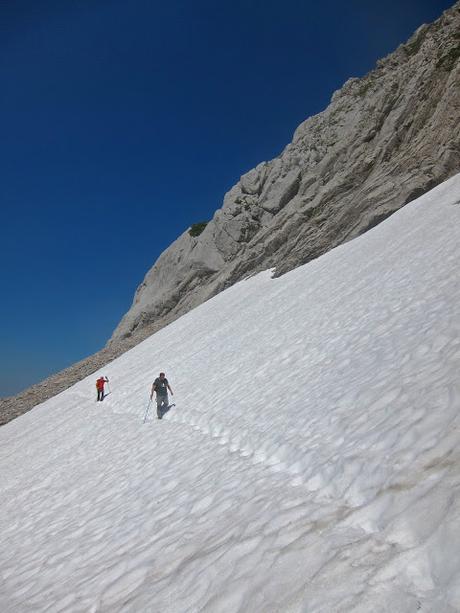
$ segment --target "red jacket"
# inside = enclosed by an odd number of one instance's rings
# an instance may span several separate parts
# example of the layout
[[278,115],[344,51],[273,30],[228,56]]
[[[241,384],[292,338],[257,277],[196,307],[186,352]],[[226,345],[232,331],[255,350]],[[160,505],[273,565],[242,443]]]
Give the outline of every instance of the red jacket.
[[106,380],[102,377],[98,379],[96,383],[96,386],[98,390],[104,390],[104,385],[106,381],[104,381]]

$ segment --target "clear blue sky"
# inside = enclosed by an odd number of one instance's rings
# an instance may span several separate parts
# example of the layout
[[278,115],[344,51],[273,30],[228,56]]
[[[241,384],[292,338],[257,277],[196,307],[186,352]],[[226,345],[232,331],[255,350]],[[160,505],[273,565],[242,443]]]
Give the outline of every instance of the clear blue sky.
[[161,252],[193,222],[210,219],[222,202],[223,195],[242,175],[260,162],[279,155],[300,122],[326,108],[332,94],[348,77],[361,76],[373,68],[377,59],[396,49],[420,24],[434,20],[454,2],[429,0],[346,1],[254,0],[168,0],[11,0],[0,5],[0,199],[1,205],[0,396],[11,395],[103,347],[132,300],[135,289]]

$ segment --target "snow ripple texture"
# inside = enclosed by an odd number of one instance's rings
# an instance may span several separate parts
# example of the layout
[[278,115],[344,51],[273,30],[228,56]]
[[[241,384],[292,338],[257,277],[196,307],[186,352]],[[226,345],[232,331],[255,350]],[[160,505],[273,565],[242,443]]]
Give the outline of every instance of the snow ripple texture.
[[[110,364],[102,373],[110,377],[110,393],[102,403],[95,402],[95,374],[0,429],[0,609],[2,613],[63,612],[241,613],[246,612],[350,613],[425,611],[444,613],[460,612],[460,174],[408,206],[365,235],[280,278],[272,279],[269,271],[243,281],[179,319]],[[151,382],[164,369],[175,392],[176,405],[158,422],[153,410],[147,423],[142,422]]]

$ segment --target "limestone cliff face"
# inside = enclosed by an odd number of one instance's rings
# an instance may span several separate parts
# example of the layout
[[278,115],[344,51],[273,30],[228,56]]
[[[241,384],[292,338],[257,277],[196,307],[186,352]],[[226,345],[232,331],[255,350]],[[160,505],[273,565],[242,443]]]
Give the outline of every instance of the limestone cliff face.
[[298,127],[291,142],[277,159],[261,164],[243,176],[225,196],[223,204],[200,236],[192,238],[187,231],[163,253],[148,273],[137,291],[131,308],[117,327],[110,342],[111,347],[122,339],[136,342],[238,280],[261,269],[274,268],[279,275],[362,233],[408,202],[460,170],[460,1],[434,23],[420,28],[407,43],[379,62],[374,70],[362,79],[351,79],[336,93],[325,111],[307,120]]
[[460,170],[460,2],[456,2],[437,22],[420,28],[409,41],[379,63],[372,72],[362,79],[351,79],[336,93],[326,111],[308,119],[298,127],[291,142],[278,158],[261,164],[243,176],[225,196],[223,204],[200,236],[194,238],[186,231],[160,256],[137,291],[132,306],[120,323],[107,346],[99,352],[14,397],[0,400],[0,425],[8,421],[95,371],[157,330],[236,281],[262,269],[274,268],[279,275],[362,233],[408,202]]

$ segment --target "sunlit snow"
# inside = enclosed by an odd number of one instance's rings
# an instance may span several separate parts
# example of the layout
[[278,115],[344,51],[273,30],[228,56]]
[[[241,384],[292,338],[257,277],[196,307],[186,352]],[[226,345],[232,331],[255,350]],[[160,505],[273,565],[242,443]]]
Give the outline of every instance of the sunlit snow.
[[[162,330],[100,371],[0,429],[0,609],[2,613],[56,612],[247,613],[421,612],[450,613],[460,610],[460,174],[398,212],[370,232],[275,280],[268,271],[235,285]],[[164,369],[174,392],[175,407],[159,422],[154,410],[143,424],[152,380]],[[95,380],[102,373],[110,378],[110,393],[102,403],[96,402]]]

